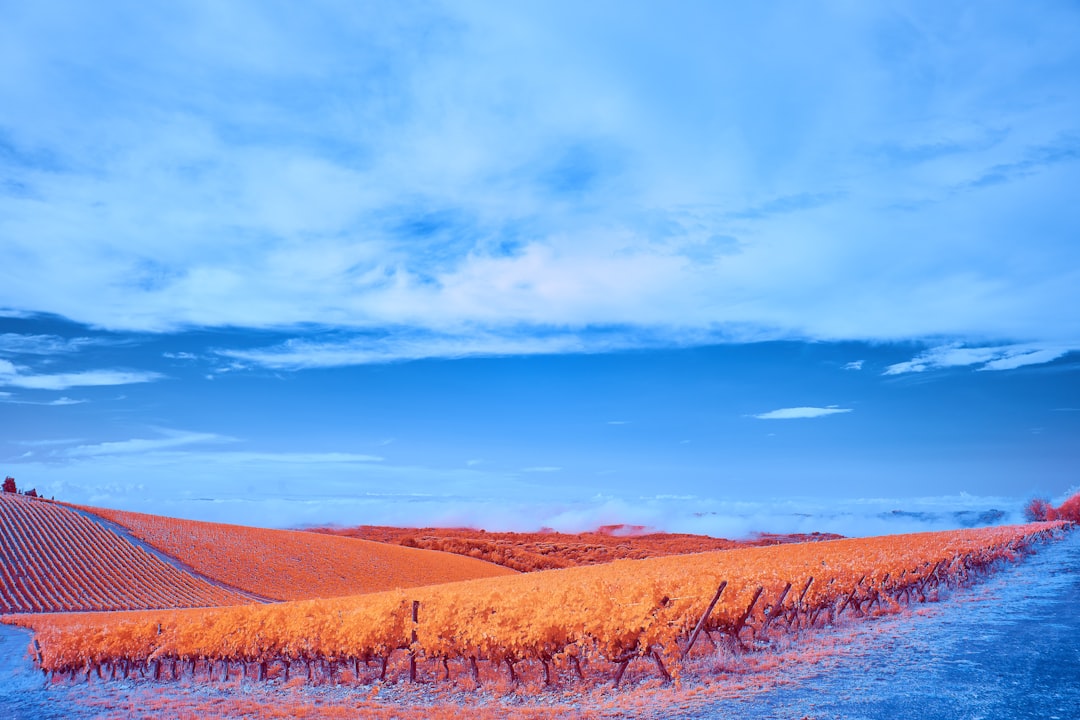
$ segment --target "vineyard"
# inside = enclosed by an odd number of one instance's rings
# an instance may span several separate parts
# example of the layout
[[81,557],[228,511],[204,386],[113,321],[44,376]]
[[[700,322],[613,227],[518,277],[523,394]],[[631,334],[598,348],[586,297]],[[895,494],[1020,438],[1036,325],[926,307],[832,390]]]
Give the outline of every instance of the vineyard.
[[364,683],[390,679],[449,681],[470,689],[491,682],[603,681],[619,685],[629,665],[636,661],[664,680],[677,679],[686,665],[720,645],[735,653],[752,651],[809,629],[896,610],[904,604],[935,599],[943,589],[965,585],[1060,533],[1063,523],[1039,524],[783,545],[648,559],[445,584],[352,597],[211,609],[52,616],[17,616],[7,620],[36,630],[35,659],[43,671],[56,675],[117,678],[136,674],[158,680],[185,678],[213,681],[238,677],[287,681],[300,673],[311,681]]
[[140,540],[215,580],[257,595],[275,600],[297,600],[355,595],[386,590],[513,574],[510,570],[474,558],[362,540],[296,531],[278,530],[187,520],[103,508],[79,507],[83,510],[124,527]]
[[49,612],[219,606],[250,602],[247,597],[204,581],[169,565],[145,550],[110,532],[73,510],[50,502],[9,493],[0,493],[0,613],[25,612]]
[[744,540],[731,540],[699,535],[672,533],[643,533],[640,528],[617,525],[603,527],[594,532],[572,534],[553,532],[524,533],[512,532],[490,532],[465,528],[403,528],[379,526],[361,526],[353,528],[312,528],[308,531],[453,553],[483,560],[522,572],[565,568],[606,563],[624,559],[636,559],[796,542],[807,542],[838,539],[842,536],[819,533],[778,535],[762,534]]

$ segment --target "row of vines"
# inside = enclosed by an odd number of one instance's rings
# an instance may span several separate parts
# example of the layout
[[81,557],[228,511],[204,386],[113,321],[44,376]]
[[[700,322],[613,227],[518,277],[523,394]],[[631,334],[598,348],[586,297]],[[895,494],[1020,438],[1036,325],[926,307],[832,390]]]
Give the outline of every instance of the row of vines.
[[145,550],[106,530],[96,523],[59,504],[3,492],[0,496],[0,613],[105,610],[126,610],[147,608],[223,606],[247,602],[245,597],[201,580],[166,563]]
[[679,677],[685,659],[707,651],[709,642],[741,651],[799,631],[898,608],[901,604],[935,599],[942,588],[964,585],[1063,531],[1061,522],[786,545],[613,563],[343,598],[193,611],[178,610],[105,615],[19,616],[13,620],[36,631],[34,654],[43,672],[72,676],[180,678],[211,680],[238,675],[259,679],[296,677],[299,667],[306,678],[368,682],[397,678],[462,681],[476,686],[497,672],[513,681],[526,674],[548,684],[567,678],[619,681],[632,660],[643,661],[664,679]]

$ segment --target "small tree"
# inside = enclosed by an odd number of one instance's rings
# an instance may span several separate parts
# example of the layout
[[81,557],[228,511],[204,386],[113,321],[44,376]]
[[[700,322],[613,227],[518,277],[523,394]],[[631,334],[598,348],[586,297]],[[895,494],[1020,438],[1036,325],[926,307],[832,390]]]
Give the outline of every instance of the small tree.
[[1052,506],[1046,499],[1040,498],[1034,498],[1024,507],[1024,517],[1029,522],[1039,522],[1048,520],[1053,510]]
[[17,491],[16,483],[14,478],[10,476],[5,478],[3,485],[3,492],[8,493],[16,493]]

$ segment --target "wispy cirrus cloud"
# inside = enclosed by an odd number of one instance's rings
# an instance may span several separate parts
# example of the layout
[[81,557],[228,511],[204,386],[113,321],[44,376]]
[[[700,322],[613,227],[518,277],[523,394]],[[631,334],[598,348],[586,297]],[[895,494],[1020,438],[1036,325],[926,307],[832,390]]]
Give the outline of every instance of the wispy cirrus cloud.
[[155,371],[95,370],[48,374],[36,373],[27,373],[9,361],[0,360],[0,386],[39,390],[64,390],[74,387],[92,387],[122,385],[151,382],[163,379],[164,375]]
[[208,453],[204,452],[199,455],[211,461],[218,462],[243,464],[248,463],[274,463],[278,464],[307,465],[327,464],[344,465],[359,463],[380,463],[385,459],[381,456],[359,453],[337,452],[307,453],[301,452],[261,452],[239,451],[224,451],[222,452]]
[[609,352],[633,348],[705,344],[711,336],[716,342],[724,335],[707,331],[658,332],[654,329],[625,327],[576,332],[559,329],[533,327],[496,330],[472,329],[453,334],[430,333],[404,328],[389,333],[360,335],[338,340],[295,338],[275,346],[243,350],[223,349],[216,351],[219,355],[273,369],[293,369],[373,364],[434,358],[457,358],[495,356]]
[[14,441],[14,444],[25,447],[43,447],[69,445],[74,445],[85,442],[79,438],[65,438],[63,439],[57,438],[53,439],[25,440]]
[[753,415],[752,417],[764,420],[779,420],[813,418],[821,417],[831,415],[851,412],[852,408],[842,408],[835,406],[819,407],[807,406],[784,408]]
[[0,337],[0,354],[22,354],[49,355],[73,353],[91,345],[102,344],[102,340],[87,337],[67,338],[54,335],[37,334],[3,333]]
[[165,429],[160,429],[160,437],[150,438],[136,438],[76,446],[64,450],[60,453],[67,457],[86,457],[137,454],[141,454],[193,445],[237,442],[235,438],[212,433],[204,433]]
[[978,370],[992,371],[1009,370],[1031,365],[1045,364],[1063,357],[1071,352],[1080,351],[1080,342],[1067,344],[1048,345],[1044,344],[1023,344],[988,346],[967,346],[957,343],[935,347],[921,353],[911,360],[887,366],[884,375],[898,375],[908,373],[917,373],[944,368],[977,366]]
[[81,404],[88,402],[86,399],[75,399],[64,396],[50,401],[37,401],[14,399],[11,393],[0,393],[0,402],[12,404],[52,406],[67,406]]

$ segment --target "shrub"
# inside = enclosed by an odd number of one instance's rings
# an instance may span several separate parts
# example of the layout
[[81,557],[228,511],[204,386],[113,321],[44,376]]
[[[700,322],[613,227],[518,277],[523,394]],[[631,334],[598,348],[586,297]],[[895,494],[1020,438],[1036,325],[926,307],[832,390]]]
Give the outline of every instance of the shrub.
[[1056,519],[1080,523],[1080,492],[1077,492],[1062,503],[1056,510]]

